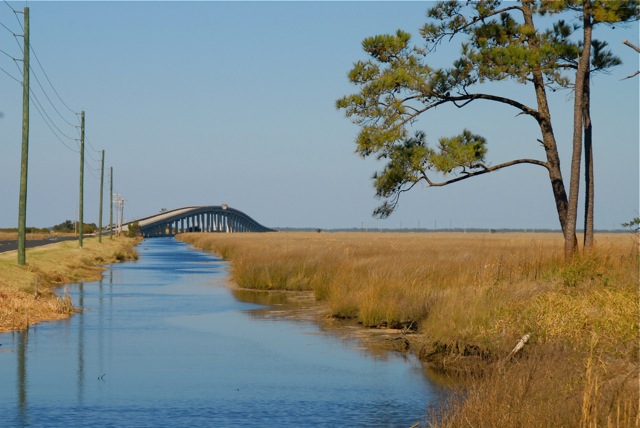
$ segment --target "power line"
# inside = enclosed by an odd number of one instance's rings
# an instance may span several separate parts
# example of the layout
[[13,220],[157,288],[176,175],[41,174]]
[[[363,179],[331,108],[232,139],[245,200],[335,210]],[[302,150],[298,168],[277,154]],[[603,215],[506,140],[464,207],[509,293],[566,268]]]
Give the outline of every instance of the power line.
[[[85,152],[93,161],[97,162],[101,162],[100,160],[95,158],[91,153],[91,151],[85,151]],[[87,140],[86,133],[85,136],[85,142],[89,142]],[[93,150],[95,150],[94,148]]]
[[0,66],[0,71],[4,72],[5,74],[20,84],[22,84],[22,81],[18,79],[12,75],[4,69],[1,67]]
[[[64,122],[71,126],[75,128],[78,126],[76,125],[71,123],[63,116],[62,115],[56,107],[42,85],[37,75],[31,66],[30,69],[38,84],[47,99],[57,114],[61,117]],[[44,73],[44,68],[43,71]]]
[[14,63],[16,66],[19,72],[20,76],[24,79],[24,73],[20,66],[18,65],[18,61],[20,60],[16,60],[15,62],[14,60]]
[[100,178],[96,176],[94,171],[93,168],[85,168],[89,173],[91,175],[96,179],[98,179]]
[[7,1],[8,0],[3,0],[3,1],[7,6],[8,7],[15,13],[16,13],[18,12],[14,9],[13,8]]
[[[57,97],[64,106],[66,108],[75,115],[77,113],[72,109],[68,105],[62,98],[50,79],[39,58],[32,44],[30,42],[30,49],[33,54],[49,85]],[[72,123],[63,116],[53,102],[41,82],[36,71],[32,66],[30,69],[45,96],[55,111],[61,118],[66,123],[71,126],[76,127],[77,125]],[[21,51],[24,54],[23,48],[17,39],[20,36],[13,32],[12,30],[2,23],[0,23],[3,27],[13,35]],[[5,55],[17,62],[18,60],[3,50],[0,50]],[[12,7],[5,2],[6,5]],[[14,12],[16,11],[12,8]]]
[[[10,59],[17,65],[16,61],[21,61],[12,55],[6,51],[2,49],[0,49],[0,53],[4,55]],[[0,71],[1,71],[12,79],[18,82],[18,83],[22,83],[21,81],[5,69],[1,67],[0,66]],[[16,34],[8,27],[4,24],[5,23],[0,22],[0,26],[2,27],[15,37],[16,37]],[[11,6],[7,4],[7,6],[11,8]],[[6,0],[5,3],[6,5]]]
[[[55,94],[60,101],[69,111],[77,116],[77,112],[70,108],[68,104],[64,101],[51,81],[38,56],[32,44],[30,42],[30,49],[34,56],[47,81]],[[48,95],[46,93],[34,70],[30,67],[33,72],[35,77],[50,103],[51,103],[54,109],[63,120],[71,126],[77,126],[69,122],[59,111],[55,106]],[[0,23],[3,27],[13,35],[21,51],[24,54],[23,48],[17,39],[21,35],[15,34],[12,30],[2,23]],[[6,0],[2,0],[14,13],[21,29],[24,33],[24,29],[20,21],[17,16],[19,12],[11,7]]]
[[20,43],[18,39],[19,37],[23,37],[25,36],[21,35],[13,33],[14,39],[16,41],[17,45],[19,48],[22,54],[24,55],[24,50],[23,46]]
[[[30,44],[31,51],[34,55],[38,64],[43,72],[49,84],[58,98],[61,102],[69,111],[75,115],[79,114],[76,112],[67,105],[61,97],[53,85],[42,65],[32,45]],[[59,111],[58,114],[60,114]],[[71,125],[74,126],[76,125]]]
[[3,0],[6,5],[7,3],[7,6],[11,8],[11,9],[14,13],[14,15],[22,31],[24,32],[24,28],[22,23],[18,17],[17,15],[24,12],[15,10],[8,4],[6,0]]
[[6,30],[14,36],[17,36],[17,34],[15,33],[5,25],[4,24],[0,22],[0,26],[4,27]]
[[11,59],[15,61],[18,59],[14,57],[8,53],[1,49],[0,48],[0,52],[5,55]]
[[[62,137],[75,142],[79,140],[69,136],[58,127],[49,114],[33,90],[29,88],[30,97],[35,101],[34,106],[40,116],[55,138],[64,146],[69,150],[75,153],[80,153],[80,150],[72,147],[65,142]],[[48,84],[61,104],[73,114],[79,114],[69,107],[69,106],[60,95],[43,66],[31,43],[29,43],[29,47],[35,58]],[[39,87],[53,109],[64,122],[77,130],[78,126],[72,123],[64,117],[52,100],[38,76],[38,74],[34,68],[29,67],[30,71],[36,79]],[[6,25],[0,22],[0,25],[13,36],[22,54],[24,55],[24,49],[17,38],[24,37],[24,34],[17,34]],[[24,79],[24,74],[17,62],[21,60],[14,57],[4,50],[0,50],[1,53],[14,61],[21,77]],[[2,0],[14,13],[19,26],[23,33],[25,30],[17,15],[22,12],[16,11],[6,0]],[[19,83],[23,85],[23,82],[4,69],[0,67],[0,71]],[[97,179],[95,172],[100,170],[89,165],[87,169],[92,176]],[[94,162],[100,162],[89,152],[87,152]],[[89,146],[96,152],[98,151],[89,142]]]
[[[96,153],[100,153],[102,151],[95,149],[95,148],[91,143],[89,139],[85,133],[85,140],[91,149],[95,151]],[[98,161],[95,159],[94,159],[94,160]]]
[[88,151],[86,152],[87,154],[93,161],[98,162],[101,160],[97,159],[90,154],[92,153]]
[[[51,121],[51,120],[44,110],[40,102],[33,92],[31,90],[31,94],[36,102],[34,105],[47,126],[51,131],[56,138],[68,149],[73,152],[78,153],[78,150],[75,149],[66,144],[54,130],[51,124],[47,120]],[[71,139],[73,142],[77,140]],[[55,124],[52,125],[55,127]]]
[[93,164],[89,163],[84,163],[87,165],[92,169],[95,171],[99,171],[101,168],[100,163],[101,165],[101,161],[99,158],[98,160],[94,160],[95,164],[99,165],[97,166],[90,166]]
[[[22,53],[23,51],[22,47],[17,38],[22,36],[15,33],[8,27],[3,23],[0,22],[0,26],[7,30],[10,34],[14,36],[14,38]],[[22,76],[22,72],[17,64],[17,61],[23,61],[15,57],[4,50],[0,48],[0,53],[1,53],[14,61],[20,72],[21,77]],[[1,71],[8,75],[12,79],[17,81],[22,84],[22,82],[4,69],[0,68]],[[5,0],[4,3],[9,7],[15,12],[15,11]]]
[[[21,12],[16,10],[6,1],[8,0],[3,0],[3,3],[7,5],[6,6],[10,8],[14,15],[20,27],[24,34],[24,28],[22,23],[18,17],[17,15],[24,12]],[[0,23],[2,26],[15,36],[18,36],[14,32],[4,25],[5,24]]]
[[74,137],[70,137],[60,130],[60,129],[53,121],[47,113],[39,100],[36,96],[33,90],[30,90],[30,93],[38,104],[39,104],[43,111],[46,116],[50,122],[62,136],[72,141],[77,141]]

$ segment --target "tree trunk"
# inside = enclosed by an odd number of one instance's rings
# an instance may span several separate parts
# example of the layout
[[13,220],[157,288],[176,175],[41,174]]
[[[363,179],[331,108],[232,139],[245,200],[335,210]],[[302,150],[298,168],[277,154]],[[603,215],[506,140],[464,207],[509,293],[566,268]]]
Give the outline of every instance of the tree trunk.
[[[560,166],[560,160],[556,141],[551,123],[551,119],[545,87],[543,74],[540,67],[537,67],[532,70],[532,74],[538,108],[540,116],[538,120],[542,136],[542,143],[546,153],[548,171],[559,220],[562,229],[566,248],[566,242],[570,241],[574,247],[578,244],[575,235],[575,220],[573,228],[568,228],[567,220],[568,216],[568,201]],[[533,16],[531,8],[531,2],[526,0],[522,2],[522,10],[525,23],[532,28],[535,28],[533,20]],[[534,34],[528,40],[529,46],[539,48],[539,42]]]
[[[547,167],[553,194],[557,212],[562,231],[566,240],[567,234],[567,225],[568,203],[567,196],[560,166],[560,160],[554,135],[551,126],[550,119],[541,123],[541,129],[543,133],[543,143],[545,150],[547,161]],[[575,240],[575,228],[572,239]]]
[[593,248],[594,236],[594,180],[593,163],[592,140],[592,125],[590,115],[590,71],[587,69],[584,85],[584,110],[583,114],[584,118],[584,140],[585,162],[585,207],[584,230],[584,250],[589,251]]
[[577,242],[575,238],[579,192],[580,173],[582,149],[584,94],[584,87],[590,64],[591,32],[591,20],[590,16],[591,12],[590,1],[586,0],[583,5],[583,47],[576,74],[574,93],[574,117],[573,144],[570,179],[569,200],[567,216],[567,228],[564,233],[565,239],[565,260],[570,262],[577,250]]

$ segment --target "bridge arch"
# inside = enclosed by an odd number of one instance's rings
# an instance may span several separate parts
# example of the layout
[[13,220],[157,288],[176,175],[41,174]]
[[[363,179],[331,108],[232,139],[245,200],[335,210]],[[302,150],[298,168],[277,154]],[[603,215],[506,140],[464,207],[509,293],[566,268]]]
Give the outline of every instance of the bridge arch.
[[[172,236],[178,233],[191,232],[220,232],[231,233],[254,232],[268,232],[273,230],[262,225],[243,212],[225,205],[218,206],[202,206],[186,207],[162,212],[158,214],[137,220],[141,232],[144,237]],[[127,226],[133,223],[129,222]]]

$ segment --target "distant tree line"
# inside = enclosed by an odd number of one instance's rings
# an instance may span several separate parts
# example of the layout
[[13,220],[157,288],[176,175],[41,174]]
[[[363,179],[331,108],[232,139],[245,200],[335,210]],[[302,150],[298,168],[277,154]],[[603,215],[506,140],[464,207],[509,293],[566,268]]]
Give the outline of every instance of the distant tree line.
[[[52,232],[61,233],[72,233],[76,232],[76,227],[78,223],[71,220],[65,220],[65,221],[52,227],[46,227],[42,228],[34,227],[26,227],[26,233],[48,233]],[[98,228],[94,222],[89,224],[85,223],[83,226],[83,233],[88,234],[96,232]],[[18,229],[16,228],[2,228],[0,231],[10,233],[17,233]]]
[[[77,223],[70,220],[65,220],[65,221],[52,227],[52,231],[60,233],[72,233],[76,231]],[[94,223],[83,223],[83,233],[93,233],[97,231],[97,225]]]
[[[25,229],[26,233],[30,234],[31,233],[49,233],[50,229],[48,228],[27,227]],[[1,228],[0,232],[11,233],[17,233],[19,229],[15,228]]]

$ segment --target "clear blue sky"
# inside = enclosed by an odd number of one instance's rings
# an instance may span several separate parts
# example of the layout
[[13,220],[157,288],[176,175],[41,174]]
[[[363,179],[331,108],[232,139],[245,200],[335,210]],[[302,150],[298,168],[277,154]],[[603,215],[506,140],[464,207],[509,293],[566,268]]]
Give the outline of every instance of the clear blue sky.
[[[417,44],[427,2],[9,2],[17,10],[30,6],[32,47],[57,92],[72,111],[86,110],[87,168],[85,175],[85,222],[98,222],[99,150],[106,149],[106,168],[114,167],[114,191],[126,197],[125,218],[130,219],[181,206],[230,204],[270,227],[398,227],[559,228],[546,171],[532,166],[515,167],[443,188],[417,187],[402,199],[399,210],[385,221],[370,216],[377,204],[370,176],[383,165],[354,155],[356,128],[335,106],[335,99],[355,91],[346,78],[353,61],[365,58],[360,46],[363,38],[401,28],[412,33]],[[592,95],[596,170],[596,228],[615,228],[639,214],[639,79],[620,80],[638,69],[638,54],[621,43],[625,38],[638,44],[638,24],[599,32],[595,36],[605,39],[624,63],[608,75],[595,76]],[[74,217],[78,201],[79,156],[77,146],[78,131],[64,121],[79,124],[79,118],[61,104],[33,56],[31,86],[49,116],[64,135],[50,131],[32,103],[27,224],[44,228]],[[22,102],[21,85],[1,70],[21,80],[19,66],[10,58],[23,55],[12,33],[21,33],[19,21],[5,2],[0,5],[0,35],[0,145],[0,228],[17,226]],[[419,122],[432,141],[468,128],[489,138],[489,161],[496,163],[516,157],[544,158],[535,124],[507,109],[479,103],[465,110],[443,109]],[[552,115],[567,179],[573,102],[569,92],[553,93]],[[504,86],[498,88],[532,103],[530,90]],[[435,61],[450,59],[459,50],[457,43],[441,50]],[[37,75],[60,115],[54,110],[33,76]],[[108,223],[108,179],[106,175],[104,223]]]

